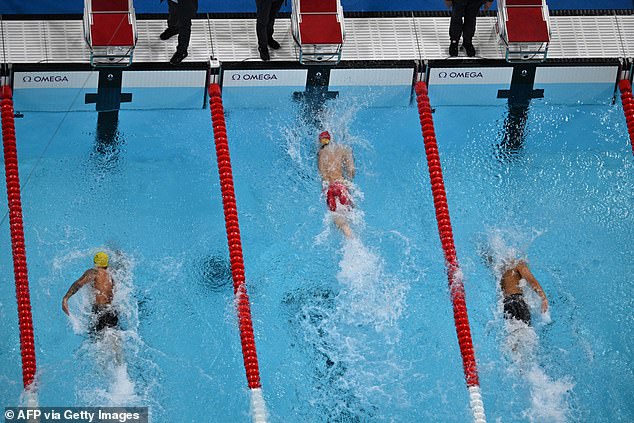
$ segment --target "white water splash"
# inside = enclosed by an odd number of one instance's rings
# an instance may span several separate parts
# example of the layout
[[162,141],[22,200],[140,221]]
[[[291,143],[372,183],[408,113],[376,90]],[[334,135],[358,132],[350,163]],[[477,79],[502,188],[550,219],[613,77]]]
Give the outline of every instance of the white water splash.
[[531,407],[523,413],[531,422],[538,423],[544,422],[563,423],[568,421],[569,410],[568,401],[571,391],[574,385],[568,378],[564,378],[555,380],[548,376],[540,366],[534,363],[525,375],[525,378],[530,385]]
[[[346,303],[346,312],[341,316],[346,318],[348,323],[371,325],[379,332],[387,329],[396,327],[396,323],[403,311],[407,289],[406,285],[393,280],[389,275],[385,275],[383,271],[383,264],[379,256],[366,248],[359,238],[344,239],[343,256],[339,264],[339,270],[337,278],[344,288],[340,295],[340,299]],[[393,343],[399,339],[387,339]]]

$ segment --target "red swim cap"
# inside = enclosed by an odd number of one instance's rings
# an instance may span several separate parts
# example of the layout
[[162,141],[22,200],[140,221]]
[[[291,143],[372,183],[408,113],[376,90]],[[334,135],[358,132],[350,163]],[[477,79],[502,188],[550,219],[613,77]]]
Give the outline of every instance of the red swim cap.
[[331,138],[331,136],[329,132],[328,131],[324,131],[319,134],[319,140],[324,139],[324,138],[330,140]]

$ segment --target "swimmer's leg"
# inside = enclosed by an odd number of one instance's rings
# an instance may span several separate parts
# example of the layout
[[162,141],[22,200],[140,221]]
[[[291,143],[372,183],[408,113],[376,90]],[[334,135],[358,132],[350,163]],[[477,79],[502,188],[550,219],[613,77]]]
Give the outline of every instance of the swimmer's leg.
[[122,343],[121,335],[119,331],[115,329],[107,329],[102,333],[103,338],[104,346],[110,350],[115,366],[119,366],[124,364],[123,350]]
[[346,218],[342,216],[338,215],[335,215],[333,219],[336,225],[343,233],[346,238],[351,238],[353,237],[353,233]]

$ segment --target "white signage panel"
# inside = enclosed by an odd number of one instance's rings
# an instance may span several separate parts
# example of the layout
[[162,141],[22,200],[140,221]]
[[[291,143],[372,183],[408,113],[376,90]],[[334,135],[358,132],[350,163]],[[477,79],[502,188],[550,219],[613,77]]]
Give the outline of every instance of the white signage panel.
[[122,87],[148,88],[161,87],[197,87],[201,88],[205,86],[206,80],[206,70],[157,70],[155,71],[129,71],[123,72],[122,79]]
[[431,68],[429,71],[429,85],[506,85],[510,85],[513,72],[513,67],[481,67],[479,68]]
[[410,85],[413,83],[414,67],[410,68],[376,68],[354,69],[333,69],[330,74],[330,78],[329,82],[330,86],[385,86]]
[[47,72],[14,72],[14,89],[30,89],[53,88],[95,89],[98,85],[99,74],[97,71],[55,72],[45,71]]
[[538,67],[535,76],[535,84],[570,83],[603,83],[614,84],[617,78],[618,66],[578,66],[572,67],[568,66],[566,67]]
[[227,70],[223,72],[223,87],[263,87],[286,86],[305,86],[308,72],[306,69],[289,69],[285,70]]

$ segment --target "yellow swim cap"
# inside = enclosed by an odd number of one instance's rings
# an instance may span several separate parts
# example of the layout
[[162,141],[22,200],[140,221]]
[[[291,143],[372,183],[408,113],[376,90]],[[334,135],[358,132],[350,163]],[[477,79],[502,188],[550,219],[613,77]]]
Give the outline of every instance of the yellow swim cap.
[[107,267],[108,265],[108,255],[104,252],[99,252],[95,254],[94,259],[94,264],[99,267]]

